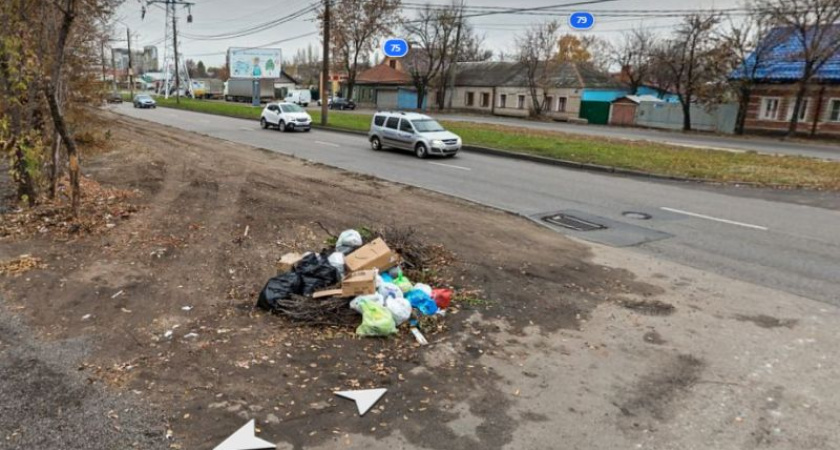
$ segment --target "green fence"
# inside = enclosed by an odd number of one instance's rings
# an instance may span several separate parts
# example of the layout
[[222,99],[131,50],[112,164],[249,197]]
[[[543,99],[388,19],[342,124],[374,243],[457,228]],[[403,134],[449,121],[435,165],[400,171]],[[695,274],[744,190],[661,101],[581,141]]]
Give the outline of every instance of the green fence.
[[581,118],[587,119],[590,124],[599,124],[604,125],[608,124],[611,104],[610,102],[592,101],[582,101],[579,116]]

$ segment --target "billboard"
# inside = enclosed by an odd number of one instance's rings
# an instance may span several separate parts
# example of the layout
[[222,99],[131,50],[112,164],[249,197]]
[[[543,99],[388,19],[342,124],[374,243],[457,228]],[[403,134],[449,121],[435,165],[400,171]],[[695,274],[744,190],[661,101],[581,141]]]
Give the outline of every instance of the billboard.
[[228,61],[231,78],[279,78],[281,74],[282,55],[281,49],[259,48],[229,48],[228,53]]

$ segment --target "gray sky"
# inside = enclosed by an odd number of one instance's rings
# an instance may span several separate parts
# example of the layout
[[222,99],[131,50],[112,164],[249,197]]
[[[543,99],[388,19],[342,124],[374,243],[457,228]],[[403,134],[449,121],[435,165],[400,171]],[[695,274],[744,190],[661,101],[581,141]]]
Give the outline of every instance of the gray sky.
[[[298,19],[251,35],[226,40],[208,40],[192,39],[187,36],[210,36],[244,29],[285,16],[312,3],[268,0],[191,0],[196,4],[192,9],[194,20],[192,24],[186,24],[186,11],[179,8],[179,34],[188,35],[180,37],[180,48],[185,57],[204,61],[207,67],[224,64],[226,48],[231,47],[253,47],[318,31],[314,13],[310,13]],[[617,37],[621,32],[640,25],[665,35],[679,20],[680,11],[704,8],[735,8],[742,5],[742,0],[615,0],[607,3],[566,8],[572,10],[590,11],[595,17],[597,25],[589,32],[609,39]],[[486,46],[496,52],[512,53],[514,49],[514,37],[530,24],[557,18],[563,23],[563,32],[570,31],[565,13],[541,14],[495,15],[469,19],[479,33],[484,34]],[[144,21],[140,19],[141,0],[126,0],[119,10],[115,33],[124,38],[126,25],[130,26],[134,40],[132,46],[138,49],[145,45],[157,44],[162,59],[165,13],[162,8],[149,7]],[[526,8],[571,3],[575,0],[522,0],[512,3],[508,0],[466,0],[466,6],[476,7],[480,6]],[[317,48],[320,44],[320,35],[314,34],[271,46],[283,49],[284,58],[289,58],[299,49],[311,44]],[[675,10],[675,17],[660,17],[669,10]],[[447,4],[450,0],[431,0],[431,4]],[[409,4],[426,3],[421,0],[403,0]],[[414,11],[405,11],[406,16],[412,15]],[[114,46],[125,46],[121,43]]]

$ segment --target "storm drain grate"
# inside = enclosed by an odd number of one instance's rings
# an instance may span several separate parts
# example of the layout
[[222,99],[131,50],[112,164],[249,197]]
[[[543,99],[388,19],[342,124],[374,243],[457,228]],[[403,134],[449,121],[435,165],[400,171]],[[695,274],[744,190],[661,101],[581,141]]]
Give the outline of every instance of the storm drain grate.
[[578,217],[566,214],[556,214],[544,217],[541,219],[547,223],[554,225],[559,226],[577,231],[591,231],[607,229],[607,227],[603,225],[582,219]]

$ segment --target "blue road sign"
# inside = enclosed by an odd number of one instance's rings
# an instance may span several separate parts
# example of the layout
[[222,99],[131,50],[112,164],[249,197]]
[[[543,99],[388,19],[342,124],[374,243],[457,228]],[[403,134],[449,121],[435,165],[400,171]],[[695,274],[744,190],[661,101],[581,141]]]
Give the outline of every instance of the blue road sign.
[[570,27],[576,30],[587,30],[591,29],[594,25],[595,20],[593,14],[586,12],[576,12],[571,14],[569,18],[569,23]]
[[386,56],[398,58],[406,56],[409,50],[408,44],[406,40],[397,38],[386,40],[383,44],[383,51]]

